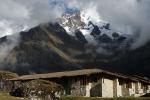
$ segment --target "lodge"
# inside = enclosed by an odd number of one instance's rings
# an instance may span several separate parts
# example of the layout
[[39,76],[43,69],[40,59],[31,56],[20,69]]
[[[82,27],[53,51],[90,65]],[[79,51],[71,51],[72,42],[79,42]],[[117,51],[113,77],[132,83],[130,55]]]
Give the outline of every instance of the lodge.
[[52,81],[62,85],[64,88],[62,95],[69,96],[76,96],[95,97],[127,97],[132,96],[136,97],[141,96],[147,93],[150,93],[150,81],[149,79],[137,76],[129,76],[118,73],[115,73],[100,69],[83,69],[81,70],[68,71],[60,72],[46,73],[42,74],[26,75],[21,76],[16,78],[10,79],[10,80],[14,82],[14,85],[16,81],[23,82],[24,82],[37,79],[42,79]]

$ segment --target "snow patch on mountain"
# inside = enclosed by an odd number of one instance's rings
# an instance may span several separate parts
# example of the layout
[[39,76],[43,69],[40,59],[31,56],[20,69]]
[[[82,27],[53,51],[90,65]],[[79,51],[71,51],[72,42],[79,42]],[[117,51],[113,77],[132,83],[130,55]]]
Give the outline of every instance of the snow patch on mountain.
[[[80,42],[86,43],[87,40],[87,44],[91,44],[94,46],[96,46],[96,52],[100,53],[105,53],[111,49],[115,51],[117,50],[121,50],[127,47],[129,43],[132,39],[132,36],[125,33],[119,32],[118,32],[115,30],[111,29],[111,24],[106,21],[102,20],[100,16],[96,14],[94,15],[92,15],[94,12],[86,10],[85,10],[71,14],[66,13],[62,15],[62,16],[59,20],[59,24],[65,29],[68,34],[77,40],[82,41]],[[77,32],[79,32],[78,35],[77,37]],[[83,37],[86,39],[84,41]],[[80,37],[80,36],[84,36],[82,37]],[[110,54],[112,54],[111,51]]]
[[97,44],[97,43],[94,37],[91,35],[90,34],[94,28],[92,25],[87,26],[89,27],[83,27],[85,28],[81,29],[80,30],[84,36],[85,38],[88,42],[89,43],[93,44]]

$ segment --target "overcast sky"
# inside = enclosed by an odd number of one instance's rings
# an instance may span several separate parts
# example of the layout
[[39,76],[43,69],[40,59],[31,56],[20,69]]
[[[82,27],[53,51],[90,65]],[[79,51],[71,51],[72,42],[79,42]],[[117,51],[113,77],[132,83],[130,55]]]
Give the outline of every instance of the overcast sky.
[[58,5],[54,6],[50,5],[50,1],[48,0],[0,0],[1,4],[0,2],[0,37],[4,36],[5,35],[10,34],[21,31],[21,30],[25,30],[26,28],[30,28],[42,23],[44,23],[50,21],[51,21],[57,17],[61,14],[63,9],[59,9],[61,8],[57,6]]
[[93,15],[93,17],[100,18],[110,23],[113,29],[120,31],[126,34],[130,34],[139,35],[139,39],[138,37],[137,40],[133,45],[133,49],[134,48],[138,47],[146,43],[150,38],[150,8],[150,0],[0,0],[0,37],[7,35],[16,33],[23,30],[28,29],[42,23],[53,21],[57,18],[61,16],[61,14],[65,12],[66,8],[73,9],[86,10],[90,11],[91,15]]

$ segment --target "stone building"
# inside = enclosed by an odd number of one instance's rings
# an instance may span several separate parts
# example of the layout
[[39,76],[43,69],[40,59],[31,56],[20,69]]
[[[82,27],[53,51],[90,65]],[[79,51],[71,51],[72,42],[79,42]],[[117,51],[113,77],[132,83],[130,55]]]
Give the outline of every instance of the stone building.
[[20,82],[28,81],[36,79],[43,79],[56,82],[56,83],[61,84],[64,88],[64,93],[61,95],[64,95],[69,96],[67,95],[76,96],[97,97],[119,97],[136,96],[140,96],[150,92],[150,80],[133,76],[129,76],[117,73],[113,73],[105,70],[99,69],[84,69],[82,70],[69,71],[61,72],[57,72],[41,74],[27,75],[21,76],[17,78],[11,79],[11,81],[22,81]]
[[0,92],[10,92],[12,90],[13,86],[13,85],[12,81],[8,80],[10,79],[18,77],[19,76],[15,73],[10,72],[6,71],[0,71]]

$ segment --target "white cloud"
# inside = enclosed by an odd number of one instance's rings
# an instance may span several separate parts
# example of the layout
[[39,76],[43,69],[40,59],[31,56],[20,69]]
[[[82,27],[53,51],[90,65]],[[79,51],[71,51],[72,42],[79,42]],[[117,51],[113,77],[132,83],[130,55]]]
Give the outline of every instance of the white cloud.
[[20,39],[18,32],[28,29],[29,29],[38,25],[44,23],[51,21],[53,21],[62,14],[64,9],[63,8],[58,6],[58,5],[55,6],[50,4],[51,0],[0,0],[0,38],[7,35],[12,35],[9,37],[7,37],[7,41],[5,43],[1,43],[0,48],[0,63],[3,62],[8,55],[11,50],[19,43]]
[[[111,28],[117,31],[121,31],[123,33],[127,34],[131,34],[135,36],[137,35],[138,36],[139,34],[139,37],[136,37],[136,40],[132,47],[133,48],[137,48],[144,44],[150,40],[150,12],[149,14],[150,8],[150,0],[77,0],[79,7],[81,10],[87,8],[87,9],[92,12],[90,14],[94,16],[100,15],[100,18],[105,21],[109,22],[111,24]],[[91,3],[93,7],[89,6]],[[95,7],[97,8],[95,9],[91,9]]]
[[96,0],[29,0],[0,0],[1,1],[0,6],[0,37],[14,33],[18,32],[25,29],[26,28],[30,28],[35,26],[41,23],[44,23],[50,21],[54,21],[54,19],[60,16],[64,11],[66,6],[69,8],[77,8],[81,10],[85,10],[86,8],[90,15],[91,16],[93,16],[93,19],[98,19],[98,17],[100,17],[99,19],[104,20],[111,23],[113,29],[117,31],[122,31],[123,33],[130,34],[137,34],[137,32],[140,32],[140,36],[137,40],[137,42],[133,45],[135,48],[140,46],[141,45],[142,45],[148,41],[150,36],[149,32],[150,30],[149,25],[150,27],[149,23],[150,13],[149,15],[150,7],[150,1],[148,0]]
[[44,23],[51,21],[53,21],[63,13],[64,8],[61,7],[57,5],[53,5],[49,3],[53,0],[32,0],[28,1],[24,0],[0,0],[1,3],[0,4],[0,37],[11,34],[21,31],[25,29],[25,27],[30,28],[31,28],[39,24]]

